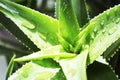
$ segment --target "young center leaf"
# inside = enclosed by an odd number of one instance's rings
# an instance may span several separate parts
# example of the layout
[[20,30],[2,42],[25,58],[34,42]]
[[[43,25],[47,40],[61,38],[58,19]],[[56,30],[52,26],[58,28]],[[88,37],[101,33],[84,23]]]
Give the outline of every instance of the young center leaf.
[[87,12],[85,1],[86,0],[70,0],[72,1],[73,9],[75,13],[80,27],[83,27],[89,20],[89,16]]
[[59,0],[59,15],[58,13],[59,17],[59,30],[60,36],[62,36],[64,40],[71,44],[72,44],[74,37],[77,36],[80,30],[79,29],[79,25],[77,21],[77,19],[75,15],[75,11],[74,13],[71,0]]

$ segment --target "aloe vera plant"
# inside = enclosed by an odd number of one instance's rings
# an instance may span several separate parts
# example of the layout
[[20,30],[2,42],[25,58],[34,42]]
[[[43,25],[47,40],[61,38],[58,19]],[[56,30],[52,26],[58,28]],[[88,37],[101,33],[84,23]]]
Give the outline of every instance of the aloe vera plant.
[[[6,77],[6,79],[11,80],[118,80],[118,79],[114,72],[109,66],[108,64],[104,64],[98,61],[97,58],[102,56],[106,59],[110,58],[115,54],[116,50],[119,50],[120,40],[120,5],[118,5],[102,13],[94,18],[90,20],[89,19],[88,13],[86,7],[85,1],[83,0],[56,0],[56,18],[53,18],[44,14],[43,14],[31,9],[12,2],[5,0],[0,0],[0,23],[2,23],[5,27],[7,29],[29,48],[29,49],[33,51],[33,53],[19,58],[12,58]],[[25,61],[29,61],[14,73],[12,74],[13,63],[16,62],[22,62]],[[95,73],[94,71],[90,71],[94,69],[100,72]],[[92,66],[89,69],[88,66]]]

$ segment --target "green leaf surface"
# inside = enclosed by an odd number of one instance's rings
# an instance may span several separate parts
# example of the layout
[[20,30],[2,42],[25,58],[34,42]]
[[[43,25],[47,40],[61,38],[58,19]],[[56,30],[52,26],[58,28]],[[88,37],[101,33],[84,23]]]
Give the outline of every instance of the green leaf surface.
[[[30,41],[33,41],[36,46],[37,44],[37,47],[42,49],[45,48],[49,47],[53,45],[59,44],[57,36],[58,30],[58,21],[46,15],[30,9],[23,6],[19,5],[15,3],[10,2],[5,0],[1,0],[0,3],[0,11],[6,15],[6,17],[10,18],[27,36],[32,40]],[[13,31],[12,29],[11,31]]]
[[97,62],[95,62],[91,65],[89,65],[87,70],[88,80],[118,80],[116,75],[113,71],[108,65]]
[[[18,28],[16,24],[13,23],[10,19],[6,18],[4,14],[0,13],[0,23],[2,23],[7,30],[8,30],[13,34],[15,34],[13,35],[17,37],[16,38],[20,40],[22,43],[23,41],[23,45],[26,44],[26,45],[29,49],[33,51],[38,51],[39,50],[36,46],[24,33]],[[6,44],[8,45],[7,42]],[[28,47],[28,46],[29,46],[30,47]],[[17,48],[17,47],[16,46],[16,48]]]
[[65,42],[66,41],[71,44],[72,44],[74,37],[76,37],[78,34],[80,30],[79,29],[79,25],[76,18],[75,13],[74,13],[71,0],[59,0],[59,30],[60,36],[62,36],[64,40],[65,38]]
[[10,62],[9,63],[6,75],[6,80],[7,80],[10,75],[12,74],[14,65],[14,58],[17,56],[15,55],[14,54]]
[[75,13],[80,27],[82,27],[88,22],[89,18],[86,7],[85,0],[71,0],[72,2],[73,8]]
[[49,80],[56,75],[57,71],[58,73],[60,69],[58,68],[46,68],[35,63],[31,62],[27,63],[24,65],[24,66],[14,73],[12,73],[14,74],[7,79],[10,80],[31,80],[29,79],[36,80]]
[[67,79],[68,80],[87,80],[86,71],[86,62],[87,58],[88,50],[86,50],[80,53],[80,54],[73,58],[64,59],[58,60],[59,64],[60,64]]
[[83,31],[81,32],[80,33],[76,38],[75,41],[76,39],[76,43],[75,43],[76,45],[75,52],[79,52],[80,50],[84,49],[85,44],[86,45],[89,46],[89,50],[88,63],[89,64],[91,63],[102,54],[104,53],[102,52],[105,52],[107,48],[108,48],[116,41],[120,38],[120,5],[119,5],[115,7],[110,9],[99,15],[93,19],[89,22],[85,29],[81,30]]

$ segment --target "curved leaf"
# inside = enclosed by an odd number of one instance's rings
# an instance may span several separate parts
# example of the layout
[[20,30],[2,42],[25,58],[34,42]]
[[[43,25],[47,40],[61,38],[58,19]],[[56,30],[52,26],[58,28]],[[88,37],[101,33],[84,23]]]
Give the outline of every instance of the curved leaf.
[[47,49],[44,49],[35,53],[31,54],[27,56],[22,56],[24,57],[14,59],[14,61],[20,62],[24,61],[35,60],[40,60],[48,58],[58,59],[63,58],[69,58],[77,56],[75,55],[77,54],[73,54],[62,51],[62,47],[58,45],[59,46],[54,46]]
[[[10,19],[6,18],[4,14],[0,13],[0,19],[1,17],[0,21],[5,27],[5,28],[11,32],[13,34],[15,34],[13,35],[17,37],[17,39],[19,39],[22,43],[23,41],[23,46],[25,43],[25,47],[26,46],[31,50],[34,51],[38,51],[39,50],[35,44],[21,31],[17,26],[17,25],[13,23]],[[28,46],[29,46],[30,47],[28,47]]]
[[[30,9],[20,5],[4,0],[1,0],[0,3],[0,11],[3,13],[9,18],[24,32],[31,40],[32,41],[33,41],[36,46],[37,44],[37,47],[42,49],[48,47],[52,46],[53,45],[59,44],[57,36],[58,30],[58,21],[46,15]],[[13,31],[12,29],[11,31]]]
[[85,44],[86,45],[90,47],[89,50],[88,64],[92,63],[97,58],[104,52],[105,52],[108,47],[109,47],[116,41],[120,38],[120,5],[117,6],[108,10],[91,20],[88,24],[85,29],[81,30],[83,31],[81,32],[80,33],[76,38],[75,41],[76,39],[76,43],[75,43],[76,45],[75,52],[79,52],[80,50],[84,49]]

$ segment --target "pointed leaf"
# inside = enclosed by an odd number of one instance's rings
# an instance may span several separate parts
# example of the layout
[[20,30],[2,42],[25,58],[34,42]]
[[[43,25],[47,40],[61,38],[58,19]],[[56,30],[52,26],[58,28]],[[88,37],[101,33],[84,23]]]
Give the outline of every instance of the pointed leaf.
[[57,37],[58,29],[58,21],[46,15],[30,9],[20,5],[4,0],[3,0],[1,1],[0,2],[0,11],[3,13],[9,18],[24,32],[31,40],[32,41],[33,41],[35,45],[37,45],[38,48],[45,48],[50,46],[53,45],[59,44]]
[[59,0],[59,30],[60,34],[65,40],[66,41],[70,43],[71,45],[72,43],[72,42],[75,36],[77,36],[77,35],[79,32],[79,26],[77,20],[77,19],[74,12],[72,7],[72,3],[71,0]]
[[89,19],[87,18],[89,18],[86,7],[85,0],[71,0],[72,2],[73,8],[75,12],[78,22],[80,27],[82,27],[87,23]]
[[61,58],[69,58],[77,56],[75,55],[77,54],[73,54],[65,52],[62,51],[62,47],[60,46],[53,46],[53,47],[46,49],[44,49],[35,53],[31,54],[27,56],[22,56],[24,57],[14,59],[14,61],[20,62],[23,61],[36,60],[40,60],[48,58],[58,59]]

